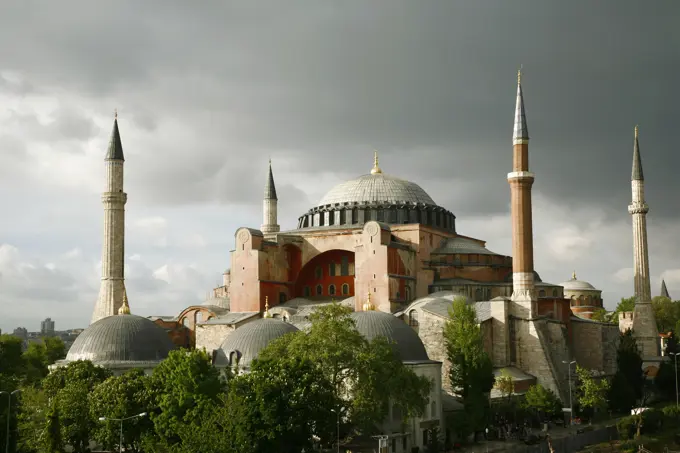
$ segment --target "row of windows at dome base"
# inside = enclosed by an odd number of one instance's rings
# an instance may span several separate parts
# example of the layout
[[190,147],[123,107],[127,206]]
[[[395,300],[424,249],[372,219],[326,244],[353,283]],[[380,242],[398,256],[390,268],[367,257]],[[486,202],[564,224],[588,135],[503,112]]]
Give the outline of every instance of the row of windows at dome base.
[[298,228],[311,228],[329,226],[360,225],[370,221],[384,222],[390,224],[420,224],[448,230],[455,232],[455,216],[443,208],[435,206],[424,205],[411,208],[407,208],[394,205],[388,207],[346,208],[315,208],[299,218]]
[[[333,296],[337,295],[336,285],[330,284],[327,289],[327,293],[325,295],[323,289],[323,285],[319,284],[315,286],[314,295],[317,296]],[[350,285],[346,283],[341,285],[341,294],[344,296],[350,296]],[[311,297],[312,295],[311,287],[305,286],[303,290],[303,297]]]
[[[340,265],[332,262],[328,264],[328,276],[333,277],[338,275],[343,276],[347,276],[354,275],[353,263],[349,263],[349,260],[347,256],[343,256]],[[322,279],[324,275],[322,266],[317,266],[315,269],[315,279]]]

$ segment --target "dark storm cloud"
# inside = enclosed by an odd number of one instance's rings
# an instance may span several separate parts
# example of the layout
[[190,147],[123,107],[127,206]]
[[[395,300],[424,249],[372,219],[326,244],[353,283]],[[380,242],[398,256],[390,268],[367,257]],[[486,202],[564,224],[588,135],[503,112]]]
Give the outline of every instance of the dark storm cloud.
[[531,144],[532,170],[537,173],[536,190],[563,204],[589,203],[624,214],[628,200],[633,126],[639,122],[649,201],[659,217],[675,216],[673,195],[680,189],[675,175],[680,159],[675,151],[680,73],[680,3],[658,0],[652,9],[634,1],[597,2],[479,1],[471,2],[362,2],[202,2],[200,7],[179,2],[119,2],[103,5],[86,2],[23,2],[3,7],[0,41],[15,43],[2,49],[0,59],[6,70],[21,70],[33,81],[147,107],[134,123],[150,132],[158,131],[163,117],[184,118],[184,126],[195,131],[195,145],[190,151],[185,144],[163,148],[164,162],[150,156],[141,163],[149,196],[175,204],[218,199],[236,203],[259,197],[262,182],[253,176],[255,164],[267,154],[290,156],[300,172],[329,170],[358,174],[367,172],[372,148],[379,149],[388,172],[440,189],[449,180],[462,191],[431,192],[434,198],[459,214],[507,210],[506,197],[494,193],[506,189],[505,176],[510,167],[516,67],[522,62]]

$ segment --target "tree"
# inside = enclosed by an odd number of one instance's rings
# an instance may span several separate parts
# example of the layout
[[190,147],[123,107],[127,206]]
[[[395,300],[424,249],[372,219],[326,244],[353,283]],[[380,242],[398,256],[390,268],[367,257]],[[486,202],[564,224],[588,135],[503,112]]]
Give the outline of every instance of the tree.
[[481,330],[477,322],[474,307],[466,303],[465,299],[455,299],[449,311],[449,319],[446,324],[443,332],[447,350],[447,357],[451,365],[449,375],[453,390],[462,398],[466,417],[465,426],[459,426],[459,434],[463,437],[483,429],[489,414],[488,394],[493,386],[494,380],[492,363],[483,346],[483,340]]
[[47,396],[43,390],[29,386],[22,388],[20,403],[18,407],[17,422],[18,439],[17,444],[18,450],[24,453],[35,452],[44,450],[45,444],[47,416],[50,409]]
[[27,349],[23,354],[25,365],[25,374],[24,381],[28,384],[35,384],[42,380],[48,373],[46,349],[43,343],[34,342],[29,344]]
[[495,378],[495,386],[501,393],[502,397],[506,398],[510,398],[514,391],[514,382],[512,377],[506,369],[501,369],[500,376]]
[[87,397],[89,391],[87,382],[75,380],[67,383],[64,387],[58,391],[55,401],[56,409],[58,411],[61,428],[61,435],[66,444],[70,445],[75,453],[84,453],[89,451],[89,444],[96,421],[90,414],[88,398]]
[[610,409],[615,412],[629,414],[631,409],[634,407],[637,399],[636,392],[633,388],[628,380],[622,372],[618,371],[617,372],[612,379],[607,398],[608,400]]
[[43,436],[41,436],[41,443],[45,453],[60,453],[64,451],[64,444],[61,433],[61,424],[59,416],[59,411],[56,405],[51,405],[47,414],[46,422]]
[[56,361],[64,359],[66,356],[66,348],[64,343],[62,339],[58,337],[44,337],[43,342],[45,346],[47,363],[46,361],[47,366],[54,364]]
[[635,296],[627,298],[622,298],[615,310],[615,313],[630,312],[634,311],[635,301]]
[[577,365],[576,372],[578,379],[577,398],[581,408],[593,414],[607,409],[607,395],[609,388],[609,382],[604,379],[598,379],[594,378],[589,370]]
[[[119,376],[110,377],[96,387],[90,396],[90,410],[92,418],[97,421],[99,417],[115,419],[121,419],[145,412],[149,412],[154,407],[154,402],[150,392],[149,377],[144,374],[143,370],[130,370]],[[123,450],[135,452],[140,450],[144,436],[153,432],[153,424],[147,416],[126,421],[123,426]],[[94,433],[94,439],[100,442],[106,449],[113,450],[113,448],[120,449],[120,426],[118,422],[108,420],[97,424]]]
[[[404,365],[384,337],[378,337],[369,342],[357,330],[349,308],[336,304],[330,304],[318,308],[310,315],[311,327],[308,333],[296,332],[280,338],[269,344],[259,355],[259,361],[274,360],[278,357],[287,356],[307,360],[315,364],[334,389],[335,404],[327,408],[325,419],[319,421],[323,426],[334,427],[337,415],[329,409],[339,412],[342,430],[345,439],[361,433],[372,434],[388,415],[391,403],[398,409],[404,420],[421,415],[427,403],[431,385],[429,379],[418,376],[409,368]],[[322,438],[328,443],[336,436],[335,430],[331,428]]]
[[621,374],[621,380],[625,380],[633,391],[636,399],[641,398],[645,378],[642,369],[643,362],[640,353],[636,340],[631,330],[628,330],[621,334],[617,352],[617,374]]
[[679,352],[677,336],[675,335],[675,331],[671,331],[666,343],[666,346],[664,351],[665,355],[670,356]]
[[53,398],[57,396],[60,390],[64,389],[69,383],[82,383],[86,389],[85,395],[89,394],[97,385],[113,375],[110,370],[97,366],[89,361],[75,361],[58,368],[46,376],[42,383],[42,387],[49,398]]
[[154,425],[155,433],[162,444],[169,448],[180,442],[179,429],[182,425],[190,425],[195,426],[204,410],[217,402],[224,388],[224,384],[217,369],[213,367],[210,357],[203,351],[195,350],[189,351],[181,349],[172,351],[154,370],[150,380],[151,397],[155,403],[155,408],[149,412],[149,416]]
[[673,330],[680,319],[680,304],[664,296],[657,296],[652,299],[652,305],[654,310],[658,331],[665,333]]
[[524,407],[531,409],[537,412],[539,418],[548,417],[552,417],[562,412],[562,404],[561,402],[554,392],[546,388],[539,384],[530,386],[525,395]]

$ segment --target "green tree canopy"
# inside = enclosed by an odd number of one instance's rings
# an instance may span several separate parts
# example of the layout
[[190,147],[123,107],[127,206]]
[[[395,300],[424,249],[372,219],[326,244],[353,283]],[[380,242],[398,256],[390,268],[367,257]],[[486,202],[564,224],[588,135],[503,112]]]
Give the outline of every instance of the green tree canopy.
[[224,383],[220,376],[219,372],[212,364],[210,357],[203,351],[195,350],[189,351],[182,349],[173,351],[154,369],[150,382],[152,397],[156,404],[156,408],[148,413],[154,425],[155,432],[162,444],[169,448],[181,441],[178,435],[179,427],[183,425],[195,425],[206,407],[211,407],[218,400],[224,389]]
[[622,298],[620,302],[618,304],[615,310],[616,313],[628,312],[632,312],[634,310],[635,302],[635,296],[627,298]]
[[607,396],[609,389],[609,382],[605,379],[598,379],[592,376],[590,371],[577,364],[576,371],[578,379],[577,398],[581,408],[590,411],[603,411],[607,409]]
[[48,366],[54,364],[56,361],[64,359],[66,356],[66,348],[64,343],[62,339],[58,337],[43,337],[43,342],[45,346],[46,354],[46,363]]
[[475,309],[463,299],[455,299],[449,311],[449,318],[444,328],[443,333],[447,350],[447,356],[450,363],[449,377],[453,390],[462,398],[465,410],[465,423],[459,426],[459,433],[462,437],[466,437],[468,433],[483,429],[489,414],[488,398],[486,394],[490,392],[494,382],[493,368],[491,360],[484,349],[481,329],[477,322]]
[[[120,423],[109,419],[122,419],[143,413],[148,413],[155,406],[150,389],[150,378],[144,374],[143,370],[138,369],[129,371],[119,376],[110,377],[96,387],[90,396],[90,411],[93,419],[98,421],[101,416],[110,420],[98,423],[94,431],[94,438],[102,444],[107,450],[120,449]],[[123,450],[137,452],[141,448],[143,437],[153,432],[153,424],[147,416],[126,421],[123,425]]]
[[539,415],[552,416],[559,414],[562,410],[562,404],[561,402],[554,392],[546,388],[539,384],[531,385],[525,394],[524,407],[537,411]]
[[82,383],[87,390],[84,395],[88,395],[96,386],[113,375],[110,370],[95,365],[89,361],[75,361],[58,368],[46,376],[42,382],[42,387],[49,398],[53,398],[57,396],[60,390],[64,389],[69,383]]
[[621,374],[622,378],[626,380],[634,393],[637,400],[641,397],[644,379],[642,368],[643,363],[637,343],[632,331],[628,330],[620,335],[620,339],[617,351],[617,373]]
[[[356,329],[354,321],[350,316],[351,310],[338,304],[331,304],[318,308],[310,317],[311,327],[308,333],[296,332],[275,340],[259,354],[259,361],[276,361],[278,357],[288,356],[310,361],[316,365],[334,390],[337,403],[330,408],[340,411],[343,432],[350,436],[360,433],[371,434],[388,415],[390,402],[400,409],[403,419],[422,415],[428,400],[431,384],[428,378],[418,376],[409,368],[403,364],[392,348],[382,336],[368,342]],[[323,424],[333,426],[336,416],[328,410]]]

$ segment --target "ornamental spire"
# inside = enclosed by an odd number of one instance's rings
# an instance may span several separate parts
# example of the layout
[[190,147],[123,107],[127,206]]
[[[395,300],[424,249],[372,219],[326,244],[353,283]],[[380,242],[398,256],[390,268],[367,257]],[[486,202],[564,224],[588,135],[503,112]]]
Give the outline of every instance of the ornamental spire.
[[632,181],[644,181],[643,171],[642,166],[641,157],[639,149],[639,129],[637,125],[635,126],[634,141],[634,150],[632,172]]
[[122,304],[118,311],[119,316],[120,315],[128,315],[131,313],[130,309],[127,295],[125,287],[123,289],[123,299]]
[[523,95],[521,83],[521,65],[517,75],[517,92],[514,127],[513,132],[513,144],[520,144],[527,143],[529,139],[526,117],[523,99]]
[[270,312],[269,311],[268,296],[265,296],[265,311],[263,315],[263,318],[271,318],[272,316]]
[[117,110],[114,111],[114,122],[113,127],[105,160],[117,160],[124,161],[123,149],[119,131],[117,119],[118,118]]
[[572,276],[572,280],[577,280],[576,272],[574,271],[573,270]]
[[374,165],[372,169],[371,170],[371,174],[373,174],[373,175],[382,173],[382,171],[379,166],[378,155],[377,150],[374,150]]
[[269,199],[278,200],[272,170],[271,159],[269,159],[269,167],[268,178],[265,185],[264,194],[264,199]]

